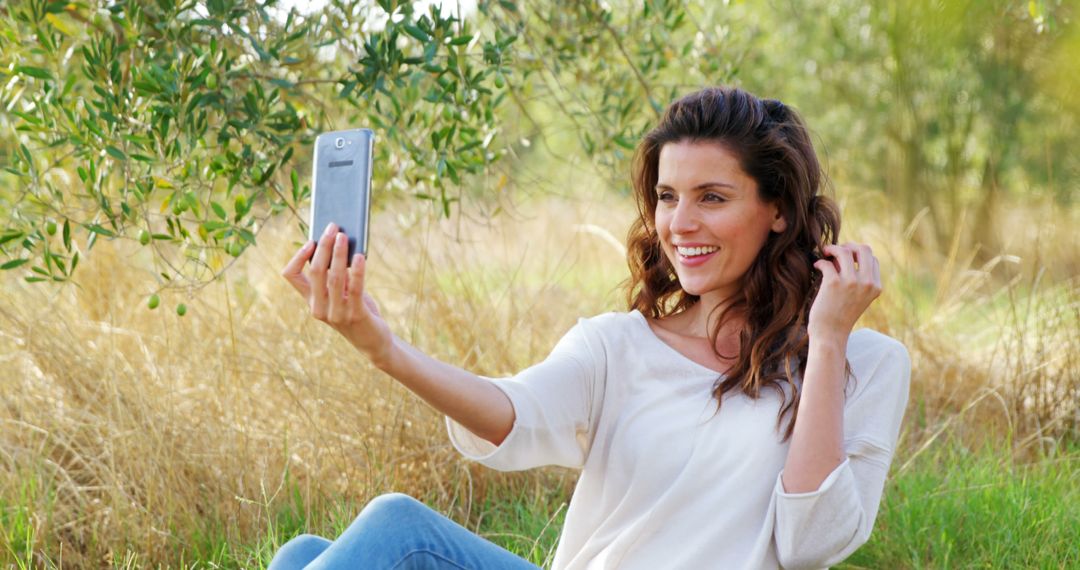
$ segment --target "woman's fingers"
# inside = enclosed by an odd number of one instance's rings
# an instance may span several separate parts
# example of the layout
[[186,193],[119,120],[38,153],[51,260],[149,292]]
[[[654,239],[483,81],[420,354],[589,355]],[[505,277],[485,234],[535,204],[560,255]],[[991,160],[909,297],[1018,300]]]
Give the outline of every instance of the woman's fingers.
[[831,334],[838,331],[849,333],[854,324],[881,292],[879,262],[868,245],[849,243],[842,245],[828,245],[821,250],[825,257],[815,262],[813,266],[823,274],[821,286],[810,310],[808,329],[812,329],[811,335],[822,333]]
[[312,293],[310,301],[311,305],[312,315],[317,319],[326,321],[328,314],[327,276],[335,237],[338,232],[335,224],[330,223],[321,237],[312,260],[310,278]]
[[857,265],[856,274],[860,282],[868,282],[872,281],[873,262],[874,257],[869,246],[864,244],[847,244],[853,255],[853,258]]
[[825,277],[836,277],[837,285],[852,293],[868,293],[875,297],[879,295],[881,290],[880,269],[879,263],[869,246],[864,244],[847,243],[842,245],[829,245],[822,249],[832,263],[835,272],[829,275],[819,267]]
[[333,324],[342,321],[346,311],[346,306],[344,294],[346,283],[346,263],[348,243],[347,236],[343,233],[338,233],[334,239],[331,261],[327,279],[328,311],[328,318]]
[[877,258],[873,254],[870,246],[863,244],[849,244],[858,264],[856,272],[856,282],[862,292],[871,295],[873,299],[880,295],[881,290],[880,279],[880,271]]
[[823,281],[836,278],[838,269],[834,261],[827,258],[823,258],[814,262],[813,266],[821,272],[822,274]]
[[311,291],[311,286],[307,277],[303,272],[304,265],[311,256],[315,243],[314,241],[308,241],[298,250],[282,270],[281,275],[307,300]]
[[837,268],[837,272],[842,280],[853,279],[855,275],[855,263],[850,248],[846,245],[830,245],[825,247],[825,253],[831,256],[835,261]]
[[362,254],[358,253],[354,255],[352,263],[348,270],[348,277],[349,285],[346,294],[346,301],[348,305],[348,311],[350,320],[355,321],[365,318],[364,279],[366,260]]

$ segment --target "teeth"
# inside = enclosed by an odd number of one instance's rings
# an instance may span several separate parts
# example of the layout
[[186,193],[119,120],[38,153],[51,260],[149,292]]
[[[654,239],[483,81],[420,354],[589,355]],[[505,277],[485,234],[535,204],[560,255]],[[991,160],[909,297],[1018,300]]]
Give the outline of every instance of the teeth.
[[684,256],[689,257],[707,254],[718,250],[718,247],[710,246],[700,246],[698,247],[677,247],[677,251]]

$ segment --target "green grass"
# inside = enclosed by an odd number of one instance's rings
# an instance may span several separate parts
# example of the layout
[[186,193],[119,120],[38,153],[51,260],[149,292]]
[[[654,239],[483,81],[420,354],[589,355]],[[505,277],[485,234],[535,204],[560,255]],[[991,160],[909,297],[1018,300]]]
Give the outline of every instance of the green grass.
[[[953,441],[921,454],[905,470],[899,471],[906,458],[896,459],[871,540],[837,568],[1080,568],[1076,545],[1080,543],[1080,448],[1074,447],[1025,465],[1012,462],[1009,450],[988,448],[971,452]],[[471,529],[499,545],[541,566],[550,562],[565,515],[569,488],[509,485],[494,491],[492,499],[474,506]],[[257,544],[244,548],[222,544],[217,552],[228,554],[201,559],[200,564],[222,567],[250,567],[267,564],[277,545],[302,532],[314,532],[333,537],[347,526],[362,506],[342,501],[328,513],[314,514],[317,520],[303,521],[297,517],[297,505],[287,506],[275,517],[275,524]]]
[[31,567],[30,554],[33,549],[35,533],[27,507],[21,504],[9,505],[0,499],[0,527],[6,552],[0,553],[0,560],[8,561],[19,569]]
[[35,567],[35,552],[38,558],[37,562],[42,564],[41,553],[44,549],[37,529],[38,519],[50,516],[49,507],[56,498],[51,489],[43,487],[36,476],[23,476],[14,483],[14,502],[0,493],[0,561],[20,570]]
[[1080,568],[1080,449],[1073,447],[1028,464],[1015,464],[1008,449],[984,449],[972,452],[955,443],[946,445],[916,458],[907,470],[895,469],[886,490],[871,540],[844,563],[844,568]]
[[[897,457],[882,503],[871,540],[837,568],[1080,568],[1080,556],[1075,545],[1080,544],[1080,446],[1065,447],[1036,461],[1023,464],[1014,462],[1007,447],[969,450],[955,441],[938,443],[903,467],[908,458]],[[439,500],[421,496],[425,502],[497,544],[541,566],[550,561],[564,520],[572,479],[553,472],[553,476],[511,476],[488,489],[487,499],[470,506],[442,507]],[[324,497],[318,506],[305,504],[296,481],[289,481],[290,495],[268,510],[266,530],[255,542],[246,542],[229,530],[218,517],[209,516],[195,536],[187,536],[178,545],[170,568],[264,568],[279,546],[297,534],[307,532],[333,537],[343,532],[363,506],[353,499]],[[33,514],[26,505],[41,504],[42,492],[26,483],[24,500],[14,504],[0,503],[0,525],[6,552],[0,553],[0,560],[14,568],[56,567],[58,560],[40,558],[43,544],[36,544]],[[140,568],[138,556],[133,551],[113,556],[113,568]]]
[[534,493],[523,495],[512,501],[487,501],[482,508],[484,515],[479,529],[479,534],[508,550],[541,566],[551,561],[564,520],[568,503],[569,490],[555,488],[551,489],[538,489]]

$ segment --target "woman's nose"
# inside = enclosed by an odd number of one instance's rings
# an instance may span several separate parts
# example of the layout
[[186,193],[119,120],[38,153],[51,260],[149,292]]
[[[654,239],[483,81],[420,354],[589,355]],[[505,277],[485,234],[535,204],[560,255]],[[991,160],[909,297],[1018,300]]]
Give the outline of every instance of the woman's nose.
[[680,200],[673,211],[669,227],[672,233],[681,234],[692,232],[696,230],[698,226],[698,222],[697,211],[689,201],[685,200]]

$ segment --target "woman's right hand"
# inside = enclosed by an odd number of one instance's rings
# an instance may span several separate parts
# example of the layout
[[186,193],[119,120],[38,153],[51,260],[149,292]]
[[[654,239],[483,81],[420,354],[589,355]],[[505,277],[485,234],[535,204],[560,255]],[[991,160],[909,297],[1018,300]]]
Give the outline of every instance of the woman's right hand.
[[[393,346],[393,335],[379,311],[375,300],[363,291],[365,264],[365,257],[357,252],[350,267],[346,263],[348,247],[346,235],[331,223],[317,242],[310,241],[300,248],[282,271],[282,275],[307,301],[313,317],[330,325],[379,366],[387,360]],[[304,274],[304,265],[310,257],[312,261],[309,274]]]
[[[380,315],[374,300],[363,291],[365,264],[364,255],[355,254],[351,267],[346,267],[347,240],[332,223],[317,242],[309,242],[300,248],[281,273],[309,304],[312,316],[330,325],[370,358],[374,365],[396,379],[435,408],[464,426],[470,431],[496,445],[500,444],[512,430],[516,417],[512,402],[506,394],[491,381],[430,357],[396,337]],[[311,270],[305,275],[304,264],[311,257]]]

